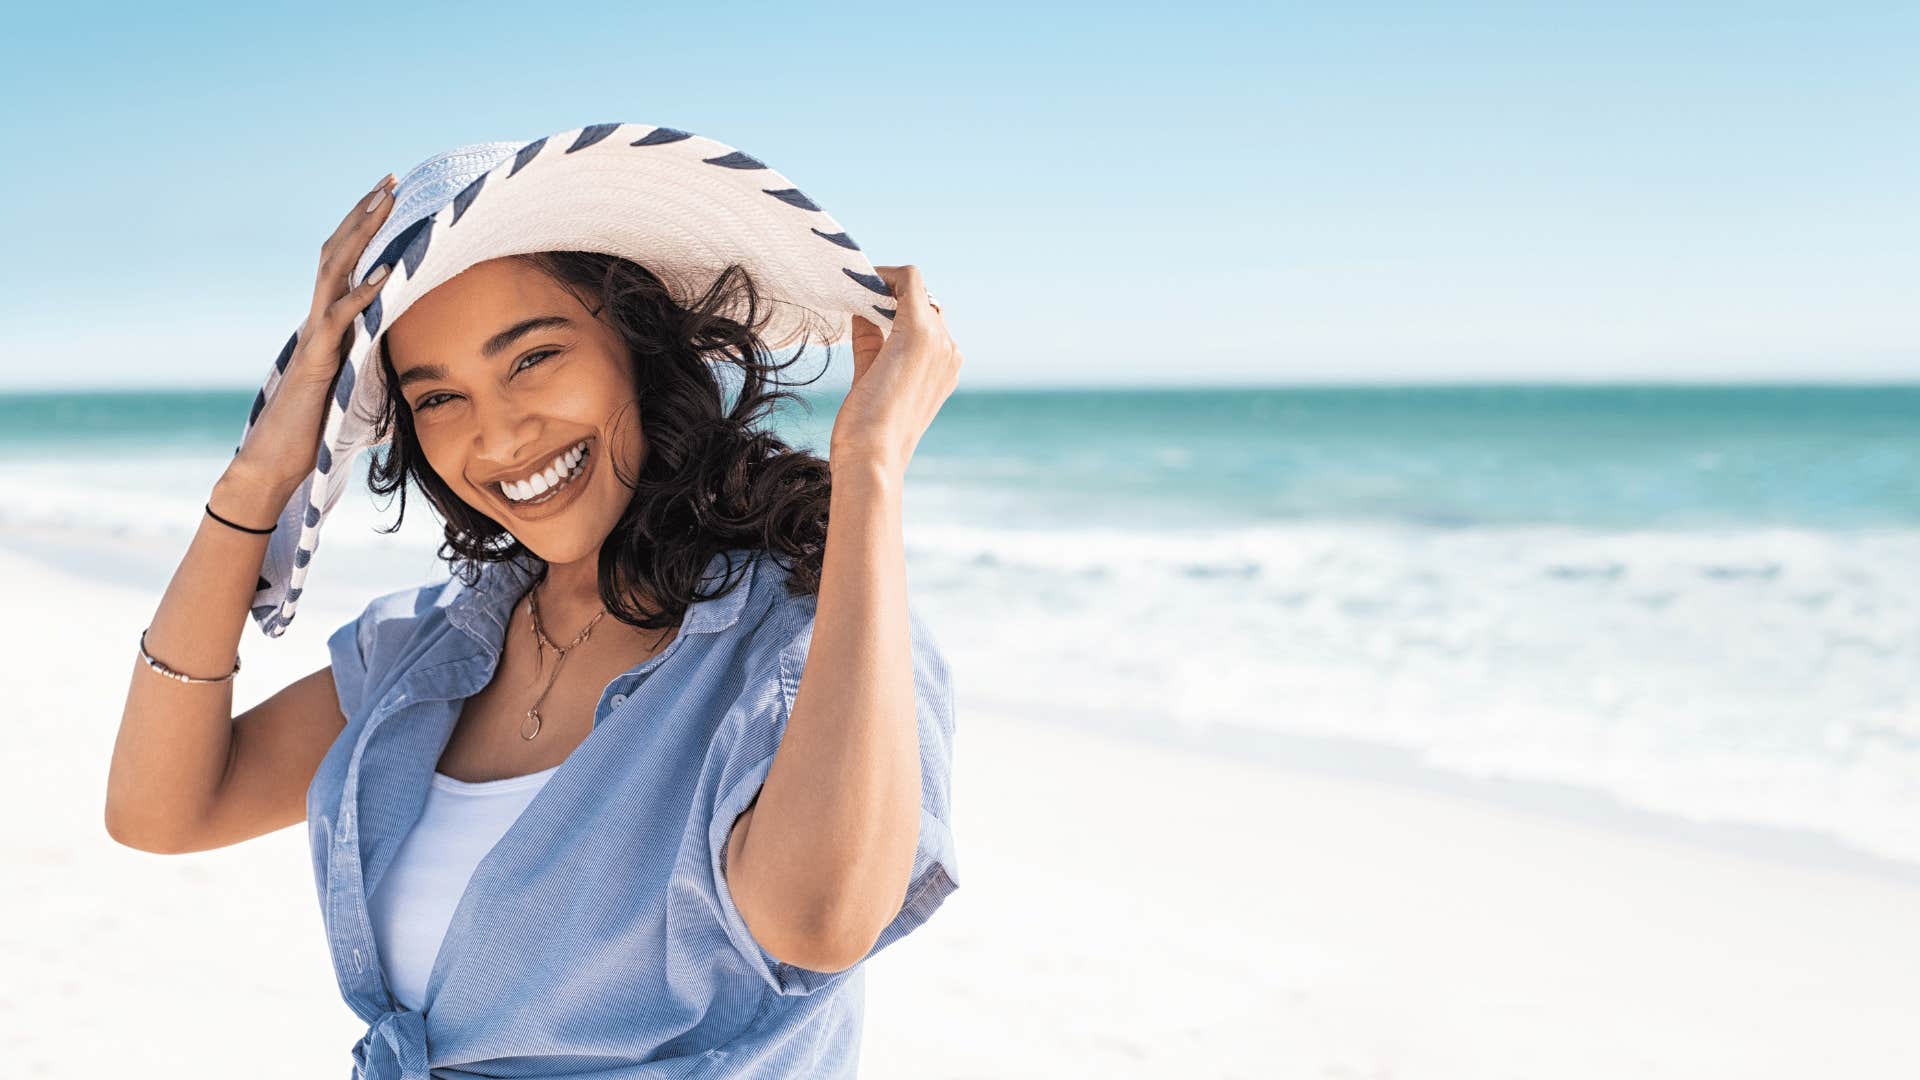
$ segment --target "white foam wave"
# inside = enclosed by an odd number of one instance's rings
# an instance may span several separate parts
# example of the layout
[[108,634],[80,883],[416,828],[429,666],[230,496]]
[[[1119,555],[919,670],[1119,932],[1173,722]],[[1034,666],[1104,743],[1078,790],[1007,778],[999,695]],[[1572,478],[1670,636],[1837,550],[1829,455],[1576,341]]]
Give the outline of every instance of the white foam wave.
[[[1602,530],[1539,526],[1439,528],[1338,521],[1217,527],[1206,521],[1148,520],[1134,527],[1019,528],[1031,509],[1010,493],[990,517],[953,521],[936,485],[909,492],[908,540],[915,595],[962,678],[956,697],[1100,720],[1147,716],[1198,734],[1232,725],[1361,739],[1416,750],[1438,766],[1479,775],[1560,781],[1602,789],[1647,809],[1711,820],[1823,829],[1876,854],[1920,861],[1920,549],[1920,529]],[[0,527],[75,528],[164,550],[189,539],[223,459],[183,456],[155,461],[0,462]],[[315,577],[390,584],[431,568],[440,524],[420,499],[397,537],[376,531],[395,517],[357,486],[332,512]]]

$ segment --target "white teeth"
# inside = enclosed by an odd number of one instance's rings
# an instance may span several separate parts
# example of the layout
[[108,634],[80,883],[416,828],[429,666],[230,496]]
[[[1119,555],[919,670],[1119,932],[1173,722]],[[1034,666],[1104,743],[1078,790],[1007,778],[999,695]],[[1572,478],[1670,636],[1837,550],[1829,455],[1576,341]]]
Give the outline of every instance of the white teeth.
[[525,501],[539,497],[560,484],[563,478],[573,476],[586,451],[586,445],[584,441],[559,457],[544,470],[522,481],[504,482],[498,485],[503,494],[512,501]]

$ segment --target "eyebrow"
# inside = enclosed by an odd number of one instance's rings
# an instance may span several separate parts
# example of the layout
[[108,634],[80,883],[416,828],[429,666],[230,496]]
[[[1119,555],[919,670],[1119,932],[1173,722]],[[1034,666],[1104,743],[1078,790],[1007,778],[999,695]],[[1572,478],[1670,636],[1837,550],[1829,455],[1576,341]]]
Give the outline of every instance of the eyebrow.
[[[572,328],[573,322],[560,315],[543,315],[525,319],[491,336],[482,346],[482,354],[490,359],[509,348],[521,337],[538,330],[553,328]],[[448,369],[442,364],[428,363],[414,366],[399,374],[399,387],[403,389],[407,386],[420,381],[448,379]]]

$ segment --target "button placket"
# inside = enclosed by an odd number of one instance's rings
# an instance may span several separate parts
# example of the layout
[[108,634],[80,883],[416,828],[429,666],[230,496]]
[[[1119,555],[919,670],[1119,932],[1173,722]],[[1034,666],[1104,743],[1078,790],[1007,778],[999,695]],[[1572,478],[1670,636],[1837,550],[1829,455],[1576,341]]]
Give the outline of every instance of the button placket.
[[368,993],[369,947],[361,920],[357,893],[360,874],[356,838],[353,800],[349,799],[341,809],[335,832],[336,844],[330,863],[330,889],[334,910],[331,929],[341,965],[350,976],[349,983],[357,992]]
[[[631,688],[635,681],[631,674],[620,677],[608,684],[607,690],[615,691],[610,694],[605,694],[603,707],[596,715],[596,721],[604,718],[619,710],[628,700],[631,695]],[[614,689],[625,685],[629,689]]]

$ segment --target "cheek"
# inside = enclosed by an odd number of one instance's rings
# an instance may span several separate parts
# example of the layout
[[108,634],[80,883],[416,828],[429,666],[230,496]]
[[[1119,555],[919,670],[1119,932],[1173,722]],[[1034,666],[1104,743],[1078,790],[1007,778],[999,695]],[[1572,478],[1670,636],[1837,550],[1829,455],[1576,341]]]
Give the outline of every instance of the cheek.
[[429,422],[424,429],[416,427],[415,434],[417,444],[427,466],[447,485],[457,490],[469,487],[458,461],[444,439],[431,430],[437,426]]
[[624,409],[614,417],[608,435],[613,440],[623,472],[630,476],[637,474],[646,456],[647,442],[637,406]]

